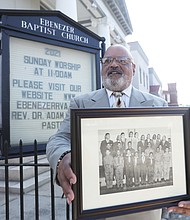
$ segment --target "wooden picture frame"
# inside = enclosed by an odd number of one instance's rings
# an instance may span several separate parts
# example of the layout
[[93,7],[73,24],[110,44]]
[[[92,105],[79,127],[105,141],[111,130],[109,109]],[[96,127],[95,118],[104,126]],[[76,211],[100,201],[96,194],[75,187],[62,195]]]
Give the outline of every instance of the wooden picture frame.
[[[158,108],[100,109],[71,109],[72,168],[77,177],[77,182],[73,187],[75,198],[73,202],[73,219],[95,219],[121,215],[150,210],[174,205],[181,200],[189,199],[190,168],[190,138],[189,127],[190,117],[189,108],[171,107],[167,108]],[[159,139],[159,134],[165,142],[156,146],[153,145],[155,137]],[[123,160],[120,171],[116,170],[119,163],[116,162],[119,157]],[[143,146],[140,139],[146,139],[148,135],[148,141],[142,151]],[[142,161],[146,161],[142,158],[147,158],[145,169]],[[140,144],[142,152],[137,155]],[[138,159],[139,157],[139,170],[137,169]],[[129,161],[133,161],[132,165],[128,164]],[[138,134],[136,141],[134,136]],[[107,141],[106,135],[110,138]],[[151,167],[154,161],[153,169]],[[131,145],[134,150],[131,149]]]

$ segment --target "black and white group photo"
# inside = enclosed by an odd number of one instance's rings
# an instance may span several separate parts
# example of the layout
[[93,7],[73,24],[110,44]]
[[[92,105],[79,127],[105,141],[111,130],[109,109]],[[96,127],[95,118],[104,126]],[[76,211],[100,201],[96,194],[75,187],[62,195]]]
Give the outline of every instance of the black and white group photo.
[[162,127],[164,128],[132,129],[134,128],[123,130],[116,129],[100,130],[98,131],[99,145],[99,173],[100,191],[100,195],[112,193],[116,193],[158,187],[173,185],[172,156],[172,141],[170,129]]

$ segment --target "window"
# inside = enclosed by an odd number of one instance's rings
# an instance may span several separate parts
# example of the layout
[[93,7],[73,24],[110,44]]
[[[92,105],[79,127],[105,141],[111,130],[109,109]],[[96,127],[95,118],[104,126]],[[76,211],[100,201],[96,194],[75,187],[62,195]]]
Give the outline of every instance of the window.
[[139,68],[139,72],[140,80],[140,84],[142,84],[142,72],[140,66]]
[[143,84],[145,88],[146,83],[145,72],[143,72]]
[[147,89],[149,89],[148,76],[146,74],[146,81]]

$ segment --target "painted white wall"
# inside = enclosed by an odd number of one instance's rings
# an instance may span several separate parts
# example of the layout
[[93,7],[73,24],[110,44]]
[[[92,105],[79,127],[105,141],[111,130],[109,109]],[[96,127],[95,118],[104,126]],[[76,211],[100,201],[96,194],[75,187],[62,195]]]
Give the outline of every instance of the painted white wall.
[[[132,55],[133,55],[136,66],[136,70],[133,81],[133,85],[138,89],[145,92],[149,92],[149,78],[148,69],[148,65],[138,52],[137,50],[133,50],[132,52],[131,50]],[[140,70],[141,68],[142,80],[142,84],[140,81]],[[144,76],[145,78],[145,86],[144,83]]]
[[39,10],[40,8],[40,1],[38,0],[0,0],[0,5],[1,9],[15,9],[32,10]]
[[[114,18],[112,14],[108,9],[105,3],[105,1],[101,0],[96,0],[96,2],[104,13],[105,13],[105,17],[98,19],[96,19],[90,15],[89,18],[95,21],[95,26],[94,26],[90,28],[89,29],[98,35],[102,37],[105,37],[106,41],[106,48],[110,46],[112,42],[113,43],[117,43],[113,38],[113,36],[111,40],[111,32],[116,31],[126,46],[126,40],[125,42],[126,37],[121,28],[117,23]],[[61,11],[64,14],[76,21],[80,20],[80,19],[77,13],[77,0],[44,0],[41,2],[43,2],[51,8],[57,10]],[[8,9],[39,10],[40,8],[40,0],[0,0],[0,5],[1,9]],[[55,6],[55,8],[53,7],[51,6]]]
[[[114,18],[112,13],[110,12],[105,4],[105,1],[101,0],[96,0],[97,4],[101,7],[102,10],[105,14],[107,19],[107,23],[109,27],[109,32],[115,29],[121,37],[124,42],[126,38],[126,37],[121,28],[116,22]],[[107,35],[105,35],[107,41],[110,42],[111,42],[111,39],[108,40],[107,37]],[[100,34],[98,33],[97,33],[98,35]],[[110,45],[110,44],[108,45],[109,47]],[[105,45],[107,46],[107,44]]]
[[64,14],[76,21],[77,21],[77,5],[76,0],[56,0],[56,10],[58,10],[62,12]]

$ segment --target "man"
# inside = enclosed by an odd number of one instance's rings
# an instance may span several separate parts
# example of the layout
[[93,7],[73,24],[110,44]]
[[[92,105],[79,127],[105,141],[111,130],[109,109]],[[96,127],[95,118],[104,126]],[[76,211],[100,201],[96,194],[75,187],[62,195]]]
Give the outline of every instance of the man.
[[106,152],[106,154],[103,159],[103,163],[105,175],[105,180],[107,189],[112,188],[113,188],[113,175],[114,171],[113,173],[114,169],[114,159],[109,149],[107,149]]
[[122,157],[125,149],[125,145],[123,145],[123,143],[121,139],[121,135],[117,135],[116,140],[113,144],[113,156],[117,156],[117,152],[119,149],[120,152],[120,154]]
[[133,162],[134,168],[133,166],[134,174],[134,182],[135,186],[139,186],[140,182],[140,164],[141,166],[140,161],[141,157],[140,159],[138,152],[136,151],[134,155],[134,164]]
[[146,156],[144,151],[142,151],[140,159],[140,170],[141,184],[144,185],[146,184],[147,174],[147,156]]
[[141,137],[137,144],[137,150],[139,147],[140,146],[142,151],[145,151],[146,148],[145,135],[141,135]]
[[[93,92],[76,97],[72,100],[70,104],[70,108],[108,108],[114,106],[115,98],[112,92],[121,92],[124,94],[121,98],[124,103],[126,107],[154,107],[158,106],[162,107],[167,105],[166,101],[160,98],[147,93],[143,93],[132,86],[132,82],[135,71],[135,66],[132,55],[124,46],[120,45],[113,45],[108,48],[102,61],[102,80],[104,88]],[[62,189],[70,205],[74,198],[74,194],[71,186],[76,183],[77,179],[70,166],[71,165],[70,142],[70,114],[69,110],[67,115],[56,134],[51,137],[47,145],[47,157],[49,161],[50,165],[54,171],[54,177],[62,188]],[[155,220],[160,219],[160,212],[152,211],[142,213],[129,215],[123,219],[132,220]],[[114,220],[119,218],[114,217]]]
[[135,152],[135,150],[132,145],[132,141],[128,141],[126,150],[128,150],[129,149],[131,153],[131,156],[134,156]]
[[124,161],[123,152],[122,154],[120,149],[119,148],[116,152],[116,155],[114,157],[114,164],[115,174],[116,184],[117,188],[123,188],[123,177],[124,165]]
[[162,170],[163,166],[163,155],[161,151],[161,148],[158,146],[156,149],[156,151],[154,155],[155,163],[154,167],[155,171],[154,170],[155,174],[155,182],[161,182],[162,175],[163,169]]
[[[102,156],[102,162],[103,160],[103,159],[106,155],[106,151],[107,149],[110,150],[110,151],[113,157],[113,142],[110,138],[110,133],[106,133],[105,135],[105,139],[101,142],[100,149]],[[109,147],[111,149],[108,149],[108,145]]]
[[162,139],[160,143],[160,145],[161,145],[163,150],[165,151],[166,148],[170,148],[169,140],[168,142],[166,139],[166,135],[163,135]]
[[126,190],[128,187],[132,187],[134,175],[133,168],[134,165],[133,156],[130,149],[128,148],[125,153],[124,156],[124,171],[126,183]]

